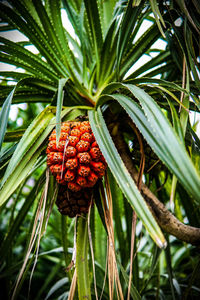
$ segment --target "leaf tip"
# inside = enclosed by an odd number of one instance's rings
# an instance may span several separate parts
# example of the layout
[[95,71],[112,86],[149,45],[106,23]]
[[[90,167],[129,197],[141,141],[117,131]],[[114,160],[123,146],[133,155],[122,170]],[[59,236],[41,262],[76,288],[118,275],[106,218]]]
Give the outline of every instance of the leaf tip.
[[167,243],[165,239],[161,240],[160,238],[156,237],[156,241],[157,245],[161,248],[160,249],[164,250],[167,246]]

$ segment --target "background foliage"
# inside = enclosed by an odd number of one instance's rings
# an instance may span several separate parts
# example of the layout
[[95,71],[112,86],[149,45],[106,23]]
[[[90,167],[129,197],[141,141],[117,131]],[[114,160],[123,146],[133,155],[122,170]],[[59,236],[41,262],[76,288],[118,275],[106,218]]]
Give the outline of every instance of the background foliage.
[[[112,299],[131,297],[135,299],[198,299],[200,294],[199,277],[200,260],[197,246],[181,241],[172,235],[162,232],[146,202],[145,194],[141,190],[141,178],[153,193],[182,223],[199,228],[200,176],[200,142],[197,130],[199,124],[190,122],[189,115],[199,116],[199,70],[200,4],[196,1],[153,1],[98,0],[42,1],[10,0],[0,2],[0,61],[6,64],[4,69],[0,70],[1,81],[0,98],[1,107],[0,116],[1,129],[0,134],[0,176],[1,182],[0,191],[1,217],[0,228],[1,292],[5,299],[62,299],[82,298],[87,295],[88,299]],[[56,183],[46,167],[46,148],[50,132],[55,126],[58,140],[61,121],[74,119],[80,115],[88,115],[95,136],[109,167],[106,177],[94,190],[94,204],[86,218],[71,219],[60,215],[54,203],[57,191]],[[127,170],[128,166],[119,155],[119,142],[126,150],[126,155],[131,159],[139,176],[136,184]],[[15,121],[9,118],[9,112],[13,105],[23,103],[27,106],[19,106]],[[66,269],[71,261],[76,244],[76,268]],[[17,32],[23,33],[23,41],[13,42],[11,38]],[[72,24],[73,32],[62,26],[66,19]],[[164,41],[166,45],[163,50],[157,47],[156,41]],[[137,215],[137,224],[134,228],[135,214],[133,208]],[[132,273],[132,283],[129,290],[130,274]],[[131,260],[131,248],[134,254]],[[14,66],[11,72],[10,65]]]

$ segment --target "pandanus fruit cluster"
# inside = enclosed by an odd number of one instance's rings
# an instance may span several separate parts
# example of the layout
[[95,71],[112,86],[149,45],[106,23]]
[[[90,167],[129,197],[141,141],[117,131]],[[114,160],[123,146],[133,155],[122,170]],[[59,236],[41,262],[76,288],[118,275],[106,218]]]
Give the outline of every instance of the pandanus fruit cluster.
[[89,121],[69,121],[61,123],[61,132],[59,142],[56,144],[56,131],[54,130],[49,137],[49,141],[46,152],[47,154],[47,164],[49,167],[51,172],[56,178],[56,180],[59,184],[59,189],[57,201],[58,208],[61,213],[73,217],[78,214],[87,212],[90,204],[92,187],[96,184],[98,180],[104,176],[107,165],[93,134],[90,126]]

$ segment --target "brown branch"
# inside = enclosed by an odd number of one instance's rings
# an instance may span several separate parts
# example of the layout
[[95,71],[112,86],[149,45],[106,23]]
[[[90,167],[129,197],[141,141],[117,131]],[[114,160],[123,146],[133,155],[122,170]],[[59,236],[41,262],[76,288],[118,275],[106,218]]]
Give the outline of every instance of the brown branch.
[[[166,232],[185,242],[195,245],[200,245],[200,228],[193,227],[182,223],[171,213],[167,209],[149,189],[144,183],[142,183],[141,192],[157,222],[162,229]],[[112,134],[113,139],[120,155],[129,172],[136,183],[138,182],[138,173],[134,165],[132,160],[128,154],[127,146],[122,137],[119,131],[114,135]]]

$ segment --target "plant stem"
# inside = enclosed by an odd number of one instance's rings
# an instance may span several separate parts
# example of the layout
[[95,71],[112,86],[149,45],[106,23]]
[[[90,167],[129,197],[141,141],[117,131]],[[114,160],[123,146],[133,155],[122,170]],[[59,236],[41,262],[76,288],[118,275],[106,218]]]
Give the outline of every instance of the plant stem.
[[91,295],[89,278],[88,257],[88,228],[87,219],[83,218],[84,217],[79,217],[78,219],[77,234],[77,246],[76,267],[77,273],[78,291],[79,299],[91,299]]

